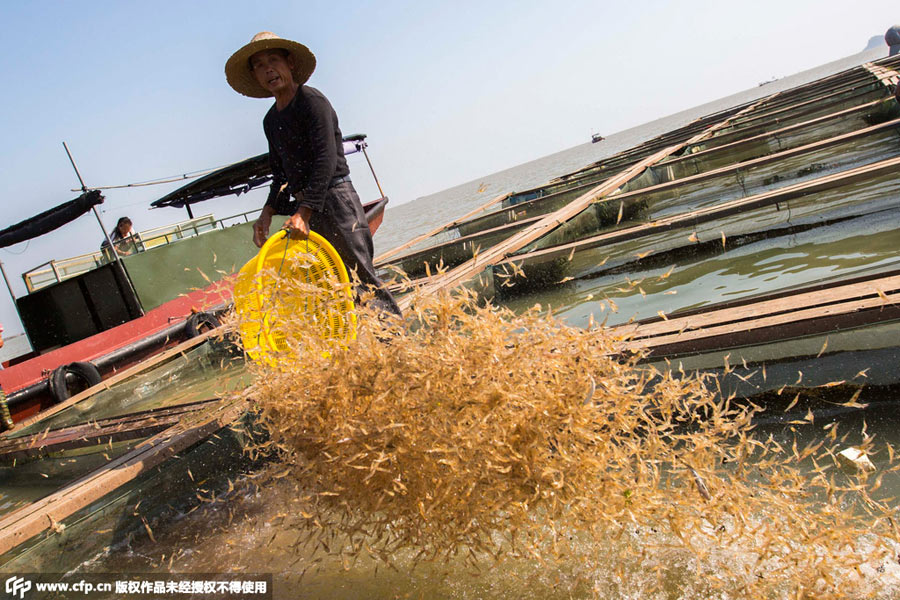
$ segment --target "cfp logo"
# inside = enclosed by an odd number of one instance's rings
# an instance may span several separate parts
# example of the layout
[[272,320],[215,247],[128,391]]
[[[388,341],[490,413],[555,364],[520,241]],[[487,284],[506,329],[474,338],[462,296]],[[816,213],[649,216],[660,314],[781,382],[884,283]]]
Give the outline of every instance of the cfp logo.
[[14,598],[18,595],[20,599],[24,598],[26,593],[32,588],[32,582],[21,577],[12,576],[7,579],[5,585],[5,592]]

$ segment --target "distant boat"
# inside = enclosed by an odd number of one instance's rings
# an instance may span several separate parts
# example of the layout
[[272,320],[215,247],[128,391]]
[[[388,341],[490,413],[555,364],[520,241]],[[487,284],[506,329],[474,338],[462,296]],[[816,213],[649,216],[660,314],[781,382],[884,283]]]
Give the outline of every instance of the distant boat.
[[594,133],[593,135],[592,133],[592,143],[596,143],[601,141],[605,139],[602,135],[598,133]]

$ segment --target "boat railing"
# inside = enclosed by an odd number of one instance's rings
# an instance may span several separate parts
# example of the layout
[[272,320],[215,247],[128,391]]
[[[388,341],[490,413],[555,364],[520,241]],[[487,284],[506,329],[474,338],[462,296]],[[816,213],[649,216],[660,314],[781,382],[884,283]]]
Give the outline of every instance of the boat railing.
[[76,276],[104,264],[107,260],[103,253],[99,251],[64,259],[45,262],[22,275],[24,282],[29,293]]
[[228,227],[250,222],[251,218],[251,215],[257,215],[261,212],[260,208],[245,212],[223,218],[216,221],[217,227],[223,229]]
[[[261,209],[257,209],[218,219],[210,214],[168,225],[138,232],[116,245],[122,255],[128,255],[167,245],[183,239],[194,237],[215,230],[250,222],[251,216],[259,213]],[[77,276],[112,261],[114,256],[107,249],[69,258],[45,262],[22,274],[28,293],[30,293]]]
[[140,232],[134,235],[137,251],[145,251],[152,248],[169,244],[176,241],[217,229],[217,223],[214,216],[210,214],[180,222]]

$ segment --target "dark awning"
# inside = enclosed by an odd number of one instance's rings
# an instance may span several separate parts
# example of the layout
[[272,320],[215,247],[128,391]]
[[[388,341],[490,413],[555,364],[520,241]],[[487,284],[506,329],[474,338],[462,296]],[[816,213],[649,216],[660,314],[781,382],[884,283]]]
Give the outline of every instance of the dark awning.
[[206,175],[186,185],[151,203],[151,208],[171,207],[182,208],[187,204],[192,204],[221,196],[236,195],[247,192],[270,182],[272,177],[268,159],[268,153],[265,153],[228,166]]
[[0,231],[0,248],[7,247],[48,233],[76,219],[88,211],[94,206],[103,202],[104,198],[99,191],[93,190],[83,194],[77,198],[62,204]]
[[[272,178],[267,152],[210,173],[186,185],[151,203],[151,208],[173,207],[177,208],[222,196],[239,195],[269,183]],[[348,155],[360,151],[366,147],[365,134],[354,134],[343,137],[344,154]]]

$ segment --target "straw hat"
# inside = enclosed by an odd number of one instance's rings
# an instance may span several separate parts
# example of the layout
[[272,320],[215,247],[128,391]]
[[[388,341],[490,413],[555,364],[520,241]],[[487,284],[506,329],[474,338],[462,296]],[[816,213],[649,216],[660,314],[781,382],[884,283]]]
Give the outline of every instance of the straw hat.
[[308,80],[316,66],[316,59],[310,50],[303,44],[282,38],[271,32],[265,31],[255,34],[251,41],[236,52],[226,61],[225,70],[226,78],[230,86],[239,93],[250,97],[259,98],[271,97],[273,95],[258,83],[249,66],[249,60],[252,55],[263,50],[278,49],[288,50],[295,64],[292,72],[295,84],[302,85]]

